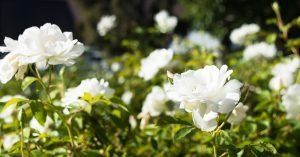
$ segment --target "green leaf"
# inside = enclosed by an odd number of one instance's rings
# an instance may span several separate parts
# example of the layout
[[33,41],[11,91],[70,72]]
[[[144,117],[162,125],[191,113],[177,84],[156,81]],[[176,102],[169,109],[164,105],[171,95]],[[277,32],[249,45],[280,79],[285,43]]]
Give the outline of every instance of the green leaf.
[[26,118],[27,120],[25,110],[23,109],[22,108],[19,112],[18,117],[19,122],[20,120],[20,124],[23,128],[25,123],[26,123]]
[[47,115],[46,112],[43,107],[43,104],[36,101],[34,101],[30,103],[30,106],[33,114],[35,118],[39,123],[39,125],[40,123],[43,127],[46,120]]
[[65,71],[66,67],[64,66],[60,69],[59,74],[60,78],[63,78],[64,76]]
[[277,150],[276,149],[273,145],[269,143],[263,143],[265,142],[261,143],[265,148],[266,151],[267,149],[267,151],[272,153],[273,154],[277,154]]
[[266,41],[271,44],[275,42],[277,38],[277,34],[275,33],[271,33],[273,34],[269,34],[266,38]]
[[30,135],[30,128],[28,127],[26,128],[24,128],[23,131],[23,135],[25,139],[29,139]]
[[177,141],[181,139],[190,133],[197,128],[193,127],[187,126],[189,127],[184,127],[182,128],[176,132],[174,137],[174,141]]
[[172,117],[171,116],[161,115],[157,123],[157,125],[162,126],[172,124],[177,124],[188,125],[193,126],[192,124],[183,120]]
[[33,77],[26,77],[22,82],[21,88],[23,91],[30,85],[34,82],[37,81],[37,78]]
[[88,102],[91,102],[93,98],[91,94],[86,92],[84,92],[84,94],[82,98],[84,100]]
[[114,97],[110,99],[112,102],[118,105],[119,105],[120,108],[127,112],[129,112],[129,111],[126,105],[121,99],[117,97]]
[[22,98],[13,98],[11,99],[7,102],[6,103],[4,107],[2,108],[1,112],[3,112],[5,110],[11,105],[19,103],[24,104],[28,102],[29,102],[29,101]]

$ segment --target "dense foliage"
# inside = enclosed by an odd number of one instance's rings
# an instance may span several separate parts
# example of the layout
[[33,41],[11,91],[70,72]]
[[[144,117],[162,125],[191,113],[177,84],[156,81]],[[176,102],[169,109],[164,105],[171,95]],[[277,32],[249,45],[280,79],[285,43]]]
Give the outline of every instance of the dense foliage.
[[[289,38],[289,31],[300,26],[300,16],[285,23],[282,19],[279,5],[275,1],[272,5],[274,18],[266,19],[268,27],[272,27],[274,31],[266,31],[263,26],[255,24],[244,24],[230,31],[230,47],[223,45],[219,38],[213,36],[205,30],[193,30],[185,35],[173,33],[178,23],[177,17],[163,9],[152,17],[155,24],[148,27],[133,25],[129,36],[113,44],[120,44],[124,49],[123,55],[104,60],[101,51],[109,51],[109,49],[97,49],[72,38],[72,33],[62,31],[58,26],[48,23],[42,26],[28,28],[16,40],[5,38],[5,46],[0,47],[0,52],[8,52],[4,58],[0,60],[0,110],[0,156],[154,156],[298,156],[300,143],[299,131],[300,99],[300,78],[299,73],[300,61],[299,56],[300,38]],[[102,41],[113,41],[123,20],[114,15],[103,16],[94,27]]]

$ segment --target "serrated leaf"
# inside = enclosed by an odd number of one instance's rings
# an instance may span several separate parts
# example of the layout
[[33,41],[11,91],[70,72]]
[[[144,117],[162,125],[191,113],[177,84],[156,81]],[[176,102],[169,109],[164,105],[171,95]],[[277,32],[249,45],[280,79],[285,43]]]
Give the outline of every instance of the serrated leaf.
[[33,77],[26,77],[22,82],[21,88],[23,91],[30,85],[34,82],[37,81],[37,78]]
[[174,137],[174,141],[177,141],[181,139],[186,136],[194,130],[196,129],[193,127],[185,127],[183,128],[182,128],[175,133]]
[[45,110],[44,109],[43,104],[36,101],[34,101],[30,103],[30,106],[33,114],[35,118],[39,123],[39,125],[40,123],[43,127],[46,120],[47,115]]

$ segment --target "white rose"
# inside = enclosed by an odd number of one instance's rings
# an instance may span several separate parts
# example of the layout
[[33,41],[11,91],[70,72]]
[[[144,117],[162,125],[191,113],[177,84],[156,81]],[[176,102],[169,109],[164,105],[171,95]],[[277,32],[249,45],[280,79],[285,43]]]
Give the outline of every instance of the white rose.
[[202,31],[193,31],[188,34],[187,38],[192,45],[198,46],[204,48],[209,51],[215,51],[219,49],[221,45],[219,39],[218,39],[210,34],[206,32]]
[[143,80],[149,80],[153,78],[161,68],[165,67],[171,60],[173,57],[173,51],[170,49],[159,49],[152,52],[151,53],[147,58],[142,59],[141,63],[141,67],[139,72],[139,76],[143,78],[145,79]]
[[287,91],[285,91],[282,97],[282,103],[286,110],[287,114],[287,118],[291,119],[293,118],[297,118],[298,115],[299,117],[300,109],[300,99],[299,95],[300,91],[300,84],[295,84],[289,87],[288,87]]
[[[88,106],[89,104],[85,101],[79,98],[84,96],[84,93],[88,93],[92,96],[94,97],[98,95],[102,95],[103,97],[108,99],[112,97],[114,94],[114,89],[113,89],[109,87],[109,83],[102,79],[99,81],[95,78],[90,79],[82,80],[80,84],[76,87],[72,88],[69,88],[62,99],[62,106],[68,109],[77,109],[81,108],[84,109],[90,107]],[[65,112],[66,113],[67,113],[66,109]]]
[[282,88],[283,87],[287,87],[293,84],[294,82],[295,73],[299,67],[300,66],[300,62],[299,59],[295,58],[293,59],[289,59],[284,62],[285,63],[280,63],[273,67],[272,72],[273,77],[270,81],[269,83],[269,87],[274,90],[278,90]]
[[277,50],[274,44],[268,44],[264,42],[260,42],[246,47],[246,49],[244,51],[244,59],[247,60],[248,60],[259,57],[272,58],[274,58],[277,52]]
[[242,26],[238,28],[233,30],[230,35],[230,39],[232,43],[239,45],[244,44],[247,36],[258,32],[260,31],[260,27],[256,24],[243,24]]
[[116,26],[116,16],[114,15],[111,15],[107,16],[103,16],[98,23],[97,26],[98,34],[99,32],[100,36],[104,36],[112,29]]
[[229,80],[232,70],[227,71],[228,67],[224,64],[220,69],[215,66],[211,65],[212,66],[206,66],[202,69],[195,70],[197,71],[190,70],[181,74],[175,74],[173,78],[173,84],[167,91],[168,96],[173,100],[181,102],[180,107],[185,109],[188,112],[192,112],[194,117],[194,122],[199,122],[195,125],[205,131],[207,130],[211,130],[212,124],[215,124],[215,120],[212,120],[217,117],[215,115],[218,113],[228,113],[232,111],[240,98],[240,89],[242,85],[238,80]]
[[62,32],[58,26],[50,23],[47,23],[40,27],[31,27],[26,29],[23,34],[19,35],[18,40],[14,40],[10,38],[6,37],[4,41],[6,46],[0,48],[0,52],[8,52],[10,53],[0,60],[0,69],[8,69],[1,72],[0,77],[0,82],[5,83],[11,79],[15,75],[17,79],[19,78],[23,78],[24,74],[27,70],[27,64],[36,64],[40,68],[45,68],[49,65],[53,65],[62,64],[69,65],[74,64],[74,60],[82,54],[84,50],[84,45],[76,40],[74,40],[71,32]]
[[168,12],[164,10],[161,11],[155,15],[155,18],[154,18],[158,28],[161,33],[167,33],[173,31],[177,24],[177,20],[178,21],[176,17],[174,16],[170,16]]

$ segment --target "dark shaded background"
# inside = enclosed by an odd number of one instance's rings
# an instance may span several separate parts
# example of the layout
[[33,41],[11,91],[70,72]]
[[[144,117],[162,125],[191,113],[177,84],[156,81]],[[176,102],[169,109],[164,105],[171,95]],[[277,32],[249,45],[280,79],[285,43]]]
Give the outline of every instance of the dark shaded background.
[[[182,35],[186,34],[191,29],[205,29],[222,38],[224,37],[224,43],[228,45],[228,35],[230,31],[244,23],[257,23],[268,29],[275,29],[265,24],[266,19],[274,17],[271,7],[272,0],[259,0],[255,1],[251,0],[182,0],[0,0],[0,45],[6,35],[15,39],[27,28],[33,26],[40,26],[47,22],[55,23],[61,27],[63,31],[73,31],[75,37],[80,39],[83,42],[90,45],[99,45],[99,43],[105,43],[110,46],[112,50],[118,54],[124,51],[120,45],[121,41],[126,38],[144,38],[132,35],[135,27],[140,26],[146,28],[154,25],[153,17],[160,9],[167,9],[171,14],[175,15],[179,18],[179,22],[175,32]],[[118,21],[118,26],[112,34],[113,38],[102,40],[96,32],[96,25],[101,16],[106,14],[116,14]],[[300,15],[300,0],[279,0],[284,20],[288,21]],[[299,30],[293,30],[291,36],[297,36]]]

